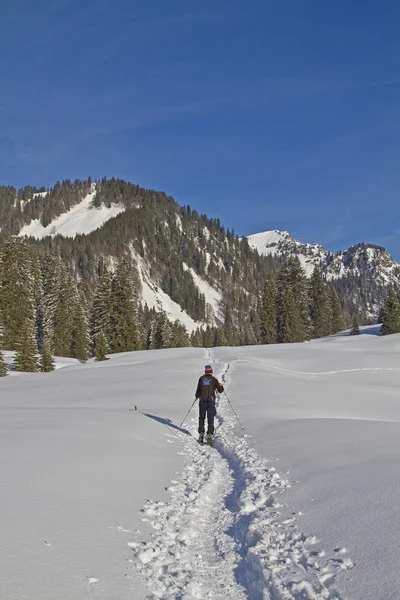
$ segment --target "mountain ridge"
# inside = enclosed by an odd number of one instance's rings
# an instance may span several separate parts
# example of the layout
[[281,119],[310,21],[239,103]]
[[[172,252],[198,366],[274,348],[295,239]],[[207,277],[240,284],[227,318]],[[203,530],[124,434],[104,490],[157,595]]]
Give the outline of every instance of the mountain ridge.
[[343,251],[332,252],[324,249],[320,244],[303,243],[297,240],[287,231],[271,230],[246,236],[250,244],[260,255],[289,256],[298,256],[307,276],[310,277],[315,267],[321,268],[328,282],[347,276],[350,272],[357,274],[374,271],[374,275],[384,286],[391,283],[400,286],[400,266],[384,248],[375,244],[361,242],[354,244]]
[[389,284],[400,287],[400,267],[383,248],[370,244],[356,244],[341,253],[326,251],[321,244],[305,244],[297,240],[286,231],[271,230],[240,238],[233,230],[225,229],[219,219],[211,219],[188,206],[180,206],[171,196],[114,178],[93,182],[90,178],[85,181],[65,181],[48,190],[27,187],[17,191],[13,188],[0,188],[0,224],[3,235],[29,235],[30,243],[47,252],[54,252],[75,269],[78,276],[96,282],[103,265],[112,268],[124,255],[128,255],[137,267],[143,302],[158,310],[165,310],[171,320],[178,319],[190,329],[206,324],[219,325],[225,321],[227,314],[251,314],[256,311],[267,271],[277,271],[287,256],[297,255],[309,278],[315,267],[321,268],[326,281],[335,286],[341,294],[345,311],[350,315],[357,308],[362,322],[373,320],[381,307]]

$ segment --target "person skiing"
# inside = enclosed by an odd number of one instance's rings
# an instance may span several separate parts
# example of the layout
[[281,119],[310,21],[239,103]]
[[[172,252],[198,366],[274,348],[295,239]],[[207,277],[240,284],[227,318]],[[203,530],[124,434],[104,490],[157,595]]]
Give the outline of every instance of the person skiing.
[[205,374],[200,377],[198,383],[195,395],[196,399],[199,399],[199,424],[198,429],[199,437],[198,441],[203,444],[205,429],[205,418],[207,414],[208,425],[207,432],[207,443],[211,443],[214,432],[214,419],[216,415],[215,400],[215,389],[220,393],[224,392],[224,387],[213,375],[213,368],[209,365],[205,365]]

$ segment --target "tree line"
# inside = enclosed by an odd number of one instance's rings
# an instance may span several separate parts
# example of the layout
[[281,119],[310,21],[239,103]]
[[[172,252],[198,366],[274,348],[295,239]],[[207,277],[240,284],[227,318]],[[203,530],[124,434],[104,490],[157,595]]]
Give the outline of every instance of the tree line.
[[[291,257],[279,267],[267,272],[263,289],[254,306],[235,305],[232,301],[224,302],[224,321],[218,326],[207,325],[197,328],[190,335],[182,323],[170,321],[164,312],[157,312],[140,303],[140,282],[135,264],[126,258],[119,261],[113,271],[102,266],[97,285],[93,289],[58,257],[47,253],[37,253],[23,238],[11,237],[0,248],[0,375],[7,374],[3,353],[4,348],[15,351],[14,368],[18,371],[51,371],[54,367],[54,356],[66,356],[85,361],[92,355],[98,360],[105,360],[107,354],[128,351],[191,346],[206,347],[300,342],[329,335],[342,330],[346,326],[336,288],[325,281],[321,271],[317,267],[308,281],[298,257]],[[382,314],[382,334],[400,332],[400,299],[391,287]]]

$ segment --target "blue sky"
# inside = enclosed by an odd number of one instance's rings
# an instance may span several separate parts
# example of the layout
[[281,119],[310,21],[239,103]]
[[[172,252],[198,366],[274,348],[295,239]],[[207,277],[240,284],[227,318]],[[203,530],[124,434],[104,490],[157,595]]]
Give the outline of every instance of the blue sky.
[[0,7],[0,183],[21,186],[27,184],[52,186],[58,179],[117,176],[151,188],[161,189],[209,216],[218,216],[225,225],[242,235],[270,229],[286,229],[301,241],[318,242],[335,251],[362,240],[383,245],[400,261],[400,40],[400,6],[399,2],[297,0],[273,2],[266,0],[149,0],[145,3],[134,0],[13,0]]

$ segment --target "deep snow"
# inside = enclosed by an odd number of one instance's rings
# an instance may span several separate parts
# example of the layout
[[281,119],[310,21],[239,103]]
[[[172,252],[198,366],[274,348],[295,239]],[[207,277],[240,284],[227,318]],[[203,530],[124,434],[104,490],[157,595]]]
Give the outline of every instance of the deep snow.
[[[355,600],[394,600],[399,598],[400,510],[399,505],[400,335],[383,338],[369,334],[356,337],[340,336],[303,344],[263,347],[170,350],[121,354],[106,362],[68,366],[50,374],[23,375],[0,380],[1,564],[0,596],[10,600],[26,598],[61,599],[228,598],[232,600],[349,598]],[[200,447],[190,435],[196,431],[196,408],[191,412],[181,432],[178,427],[193,398],[198,377],[209,360],[224,381],[230,399],[247,431],[242,432],[224,394],[220,397],[217,435],[214,448]]]

